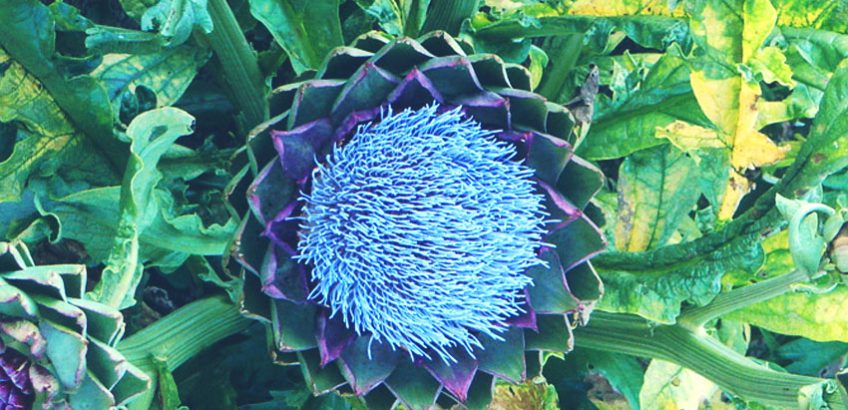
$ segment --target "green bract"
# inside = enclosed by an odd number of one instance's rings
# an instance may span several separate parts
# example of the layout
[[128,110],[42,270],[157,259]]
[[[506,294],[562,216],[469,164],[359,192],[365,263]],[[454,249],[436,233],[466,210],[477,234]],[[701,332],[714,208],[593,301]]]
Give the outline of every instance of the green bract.
[[[530,91],[530,73],[522,66],[507,63],[493,54],[475,54],[471,45],[438,31],[416,39],[391,37],[373,32],[357,38],[351,46],[335,49],[312,79],[280,87],[272,92],[271,107],[277,115],[250,134],[249,149],[253,179],[236,192],[247,192],[245,200],[234,199],[236,205],[247,203],[250,209],[241,226],[231,254],[245,272],[243,311],[268,324],[273,338],[273,351],[278,363],[299,363],[309,386],[317,394],[338,390],[364,397],[369,408],[389,407],[398,401],[415,409],[458,402],[475,409],[489,404],[495,379],[517,383],[540,374],[545,352],[569,352],[573,345],[571,329],[586,322],[603,288],[588,260],[606,246],[597,228],[581,212],[601,186],[603,177],[598,169],[572,154],[574,116],[565,108]],[[367,332],[357,332],[312,297],[317,282],[296,250],[303,239],[301,192],[309,196],[316,161],[324,166],[332,146],[344,146],[362,125],[379,122],[387,110],[420,109],[436,102],[445,111],[458,107],[462,115],[492,133],[493,138],[514,147],[517,161],[527,165],[546,214],[538,257],[544,263],[519,272],[533,280],[521,302],[525,313],[506,320],[498,339],[478,333],[481,346],[451,349],[447,355],[457,361],[440,360],[438,355],[411,355],[402,348],[392,348]],[[404,283],[386,283],[391,274],[383,274],[379,286],[390,288]],[[414,322],[411,311],[402,313],[406,323]],[[346,303],[338,293],[332,303]]]
[[83,265],[59,265],[35,266],[26,248],[20,243],[0,242],[0,336],[6,352],[12,351],[21,353],[29,363],[28,371],[33,393],[33,408],[105,409],[127,403],[130,399],[149,388],[150,380],[138,369],[127,361],[114,347],[125,331],[123,318],[120,311],[82,298],[86,281],[86,271]]

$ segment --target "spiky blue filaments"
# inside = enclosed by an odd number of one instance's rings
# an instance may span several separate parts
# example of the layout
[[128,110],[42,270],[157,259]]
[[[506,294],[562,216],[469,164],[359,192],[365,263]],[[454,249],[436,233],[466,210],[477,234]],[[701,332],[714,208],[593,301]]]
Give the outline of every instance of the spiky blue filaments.
[[516,151],[511,144],[499,141],[475,122],[463,119],[460,109],[440,113],[435,105],[394,114],[387,112],[379,123],[361,126],[347,144],[337,148],[313,173],[311,193],[302,195],[305,203],[298,259],[313,265],[312,279],[316,286],[309,297],[330,307],[334,315],[340,312],[347,326],[360,334],[370,332],[375,340],[406,349],[413,356],[430,357],[430,350],[444,360],[455,360],[449,350],[458,346],[471,353],[474,347],[482,347],[476,335],[484,334],[499,340],[498,334],[507,327],[505,320],[522,312],[523,291],[532,281],[522,273],[540,262],[536,252],[541,243],[545,213],[541,195],[536,193],[532,169],[515,161]]

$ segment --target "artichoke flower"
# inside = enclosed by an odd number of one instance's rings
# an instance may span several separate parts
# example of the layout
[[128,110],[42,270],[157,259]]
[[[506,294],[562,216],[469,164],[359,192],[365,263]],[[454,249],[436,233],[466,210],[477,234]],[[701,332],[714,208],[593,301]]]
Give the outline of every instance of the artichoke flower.
[[270,103],[278,115],[251,132],[248,149],[255,176],[244,188],[248,210],[230,253],[245,273],[243,311],[269,325],[276,361],[300,365],[307,383],[316,394],[334,391],[363,397],[369,408],[387,408],[400,403],[414,409],[460,404],[474,409],[488,406],[496,379],[516,383],[538,376],[549,352],[566,353],[573,347],[571,328],[585,323],[603,287],[588,260],[606,246],[600,231],[581,211],[604,182],[600,171],[572,153],[574,117],[567,109],[531,92],[529,71],[491,54],[475,54],[470,45],[438,31],[417,39],[389,37],[372,32],[331,53],[314,78],[275,89]]
[[98,303],[82,299],[86,278],[85,266],[79,265],[57,265],[35,266],[26,248],[21,244],[0,242],[0,353],[0,403],[4,409],[105,409],[121,405],[148,388],[151,380],[129,362],[114,348],[124,332],[123,317],[119,311]]

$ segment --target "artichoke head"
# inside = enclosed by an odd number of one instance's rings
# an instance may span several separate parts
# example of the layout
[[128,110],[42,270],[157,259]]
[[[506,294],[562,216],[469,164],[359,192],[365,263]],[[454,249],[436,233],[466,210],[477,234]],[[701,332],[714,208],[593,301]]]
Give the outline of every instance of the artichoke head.
[[[273,91],[270,105],[277,115],[248,135],[249,175],[231,201],[247,210],[230,254],[245,277],[243,311],[268,325],[273,354],[279,363],[300,365],[307,383],[316,394],[334,391],[363,397],[369,408],[388,408],[399,403],[414,409],[456,405],[482,409],[489,404],[496,380],[518,383],[539,376],[547,356],[572,350],[572,328],[586,322],[603,288],[588,259],[606,247],[601,232],[582,212],[604,181],[600,170],[573,154],[575,118],[568,109],[532,92],[529,71],[491,54],[476,54],[470,45],[439,31],[417,38],[392,38],[372,32],[331,53],[314,77]],[[351,189],[350,176],[391,179],[383,187]],[[533,249],[515,249],[515,240],[539,227],[539,238],[526,241]],[[482,160],[494,145],[508,151],[497,165]],[[455,206],[480,214],[480,221],[458,221]],[[386,224],[359,224],[363,208]],[[501,227],[516,226],[514,218],[532,218],[519,233]],[[430,162],[442,163],[444,178],[456,178],[456,184],[445,184]],[[501,310],[482,324],[483,306]],[[431,185],[410,178],[418,168]],[[472,142],[454,150],[458,135]],[[403,181],[428,194],[417,196]],[[516,172],[502,172],[501,167],[522,167]],[[447,323],[444,327],[429,326],[432,320]],[[520,211],[538,206],[540,213]],[[444,264],[447,253],[455,264]],[[399,294],[410,295],[406,305]],[[444,266],[442,271],[427,266]]]
[[85,409],[104,409],[121,405],[148,388],[151,380],[129,362],[114,347],[124,333],[123,317],[118,310],[83,298],[86,281],[86,268],[81,265],[56,265],[36,266],[23,243],[0,242],[0,360],[0,403],[13,408],[51,409],[56,408]]

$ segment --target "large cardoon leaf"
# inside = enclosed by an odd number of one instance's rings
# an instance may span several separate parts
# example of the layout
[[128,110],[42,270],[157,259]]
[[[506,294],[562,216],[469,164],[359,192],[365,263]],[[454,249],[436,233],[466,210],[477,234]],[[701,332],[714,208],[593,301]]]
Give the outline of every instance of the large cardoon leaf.
[[186,41],[195,29],[210,33],[213,29],[212,19],[207,10],[207,0],[160,0],[157,4],[147,9],[141,18],[141,28],[146,31],[158,29],[160,35],[166,39],[166,46],[177,46]]
[[644,375],[644,384],[640,393],[639,400],[642,409],[688,409],[695,410],[716,391],[717,386],[695,372],[672,363],[660,360],[652,360]]
[[0,10],[0,25],[4,26],[5,34],[0,39],[0,44],[13,59],[20,64],[43,85],[58,105],[67,115],[71,123],[91,139],[99,153],[104,156],[104,162],[121,169],[124,164],[122,154],[126,148],[112,134],[113,115],[104,87],[92,77],[83,75],[67,78],[56,54],[55,22],[48,8],[36,0],[9,0]]
[[384,31],[389,34],[397,37],[408,36],[416,36],[424,23],[431,0],[356,0],[357,5],[364,10],[366,14],[376,19]]
[[728,243],[715,252],[694,256],[687,260],[661,267],[641,269],[634,267],[629,268],[619,265],[613,266],[604,264],[603,259],[595,259],[595,266],[605,285],[605,294],[599,304],[600,309],[608,311],[633,313],[661,323],[673,323],[680,312],[681,303],[688,302],[698,305],[704,305],[714,298],[721,290],[720,281],[725,272],[740,270],[752,275],[764,261],[763,248],[756,242],[757,234],[732,239],[728,238]]
[[667,145],[635,153],[624,160],[619,171],[618,192],[618,219],[616,223],[615,237],[617,249],[629,251],[641,251],[663,245],[676,230],[682,219],[687,216],[697,201],[700,192],[698,185],[691,182],[698,172],[697,164],[672,145]]
[[310,69],[317,69],[324,60],[328,52],[333,48],[343,45],[343,41],[338,7],[340,2],[336,0],[315,2],[306,0],[250,0],[250,9],[253,16],[265,25],[278,43],[286,52],[291,60],[293,67],[298,74]]
[[131,155],[124,177],[124,183],[121,189],[120,206],[121,212],[112,249],[101,280],[93,292],[93,299],[113,306],[128,307],[134,304],[135,288],[140,280],[143,266],[138,259],[140,234],[149,226],[159,211],[154,189],[161,178],[156,166],[160,158],[179,137],[193,132],[194,118],[181,110],[167,107],[144,113],[135,118],[126,131],[131,141]]
[[7,129],[8,137],[2,143],[10,149],[6,158],[0,162],[0,184],[5,187],[0,193],[0,202],[19,202],[25,185],[33,174],[47,176],[60,171],[91,183],[115,183],[118,179],[117,174],[90,138],[75,127],[50,93],[45,92],[42,84],[20,64],[14,60],[0,48],[0,66],[6,67],[0,71],[0,122],[11,122],[12,126]]
[[663,144],[663,140],[655,138],[656,128],[666,126],[677,120],[706,125],[708,121],[703,115],[692,92],[689,80],[690,70],[680,53],[671,47],[650,69],[635,91],[623,96],[613,95],[612,101],[603,97],[598,97],[597,111],[586,139],[578,150],[578,154],[589,159],[608,159],[622,157],[639,150]]
[[208,59],[208,53],[202,49],[188,46],[182,46],[162,50],[161,52],[149,54],[105,54],[100,65],[92,71],[92,76],[102,81],[106,88],[113,105],[113,109],[118,113],[123,99],[128,97],[124,94],[134,93],[137,87],[143,86],[152,91],[156,94],[156,103],[160,106],[170,105],[176,102],[183,94],[196,75],[199,68],[205,64]]

